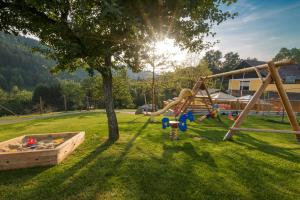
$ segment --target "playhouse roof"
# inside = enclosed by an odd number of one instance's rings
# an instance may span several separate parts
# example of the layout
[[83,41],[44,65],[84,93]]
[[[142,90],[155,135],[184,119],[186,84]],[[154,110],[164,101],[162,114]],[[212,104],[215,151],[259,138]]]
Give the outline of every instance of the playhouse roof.
[[[220,90],[221,89],[209,88],[208,90],[209,94],[213,94],[219,92]],[[197,92],[197,97],[198,95],[203,96],[202,94],[206,94],[206,91],[204,90],[199,90],[198,94]]]
[[211,95],[212,99],[216,100],[220,100],[227,101],[236,100],[237,98],[231,95],[227,94],[223,92],[217,92],[219,93],[215,93]]

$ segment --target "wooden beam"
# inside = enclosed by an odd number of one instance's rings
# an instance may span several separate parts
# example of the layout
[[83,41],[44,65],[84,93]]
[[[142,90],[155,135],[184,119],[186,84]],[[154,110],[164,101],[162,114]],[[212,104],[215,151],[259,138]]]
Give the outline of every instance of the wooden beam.
[[[217,74],[207,76],[203,77],[202,78],[202,79],[206,79],[222,77],[229,76],[237,74],[245,73],[255,71],[255,69],[259,70],[268,68],[268,64],[262,64],[264,65],[260,65],[253,67],[252,67],[236,70],[231,71]],[[284,60],[276,62],[273,64],[277,67],[285,66],[293,64],[295,64],[295,62],[289,59],[285,60]]]
[[254,68],[257,74],[261,81],[262,82],[264,82],[264,80],[259,70],[255,67],[256,68]]
[[193,87],[192,92],[192,96],[191,96],[187,98],[186,99],[180,107],[177,113],[175,113],[175,117],[179,116],[182,113],[180,112],[185,112],[188,107],[189,106],[191,102],[194,98],[198,92],[203,83],[201,79],[199,79],[195,84]]
[[209,92],[207,88],[203,79],[202,80],[203,84],[202,85],[204,89],[207,94],[207,96],[211,104],[212,105],[213,105],[213,101]]
[[257,132],[261,132],[276,133],[292,134],[300,134],[300,131],[283,130],[277,130],[265,129],[261,129],[245,128],[231,128],[231,130],[236,131],[244,131]]
[[[290,102],[286,92],[284,88],[278,71],[274,62],[270,61],[269,63],[268,61],[268,67],[276,86],[282,103],[286,111],[291,125],[294,131],[300,131],[300,128],[294,112],[293,111],[292,106]],[[300,135],[299,136],[297,133],[296,138],[300,143]]]
[[262,94],[265,90],[268,85],[272,80],[270,72],[267,76],[267,77],[264,82],[265,83],[262,83],[260,87],[253,96],[244,109],[241,113],[238,118],[234,123],[231,128],[224,137],[223,140],[230,140],[232,137],[235,131],[234,132],[233,128],[239,128],[239,127],[242,123],[242,122],[247,116],[250,111],[250,110],[255,104],[259,99]]

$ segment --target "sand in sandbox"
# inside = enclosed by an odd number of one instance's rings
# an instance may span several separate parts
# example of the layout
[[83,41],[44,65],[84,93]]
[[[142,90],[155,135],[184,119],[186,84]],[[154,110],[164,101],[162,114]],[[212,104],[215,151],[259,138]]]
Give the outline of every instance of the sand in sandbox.
[[37,140],[36,144],[32,146],[28,146],[27,143],[27,139],[29,138],[25,138],[21,141],[14,141],[14,142],[1,147],[0,148],[0,152],[18,152],[31,151],[47,149],[54,149],[68,139],[70,138],[58,137],[54,138],[50,137],[48,138],[34,138]]

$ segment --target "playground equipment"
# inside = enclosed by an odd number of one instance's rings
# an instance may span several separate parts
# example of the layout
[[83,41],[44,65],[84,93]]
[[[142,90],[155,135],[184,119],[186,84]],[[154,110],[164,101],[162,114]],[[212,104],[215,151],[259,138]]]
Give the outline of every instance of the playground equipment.
[[182,89],[177,99],[174,101],[170,103],[165,107],[163,109],[156,112],[151,113],[151,120],[153,120],[154,116],[158,116],[166,112],[170,109],[179,104],[182,100],[186,99],[191,96],[193,95],[193,94],[192,90],[188,89]]
[[[237,74],[242,74],[255,71],[260,79],[261,81],[261,85],[255,93],[242,111],[235,120],[233,124],[224,137],[224,140],[228,140],[232,139],[233,135],[239,131],[263,132],[282,133],[291,133],[295,134],[298,142],[300,142],[300,127],[297,121],[296,117],[289,100],[278,72],[278,68],[283,66],[288,67],[288,65],[296,64],[291,60],[281,60],[283,61],[275,62],[271,61],[266,64],[256,66],[212,75],[198,78],[199,79],[194,86],[190,94],[180,98],[166,106],[164,109],[155,113],[151,114],[151,117],[161,114],[167,111],[170,107],[178,106],[178,110],[175,114],[175,117],[183,113],[185,113],[187,108],[194,98],[200,89],[206,92],[206,97],[208,101],[205,101],[206,106],[210,114],[213,110],[214,103],[206,87],[205,82],[206,80],[216,78],[236,75]],[[283,106],[287,113],[293,131],[287,130],[271,130],[247,128],[239,128],[249,113],[251,109],[259,100],[261,96],[266,89],[268,85],[274,81],[276,87]],[[262,70],[268,70],[268,73],[266,77],[263,77],[260,72]],[[185,92],[188,89],[184,89]]]
[[186,113],[188,114],[184,114],[180,116],[179,120],[175,119],[174,121],[170,121],[168,117],[167,119],[166,117],[162,119],[162,128],[165,129],[168,127],[171,127],[170,138],[172,140],[177,140],[178,138],[178,129],[183,132],[187,130],[187,121],[188,119],[191,123],[192,122],[195,120],[193,115],[192,111],[190,111]]

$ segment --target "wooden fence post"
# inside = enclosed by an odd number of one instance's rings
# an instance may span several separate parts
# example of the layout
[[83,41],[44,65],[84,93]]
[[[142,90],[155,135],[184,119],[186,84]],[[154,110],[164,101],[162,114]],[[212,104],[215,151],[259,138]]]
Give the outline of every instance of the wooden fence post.
[[44,113],[43,112],[43,103],[41,95],[39,99],[40,103],[40,114]]
[[66,112],[67,110],[67,104],[66,95],[63,95],[64,101],[64,108]]

